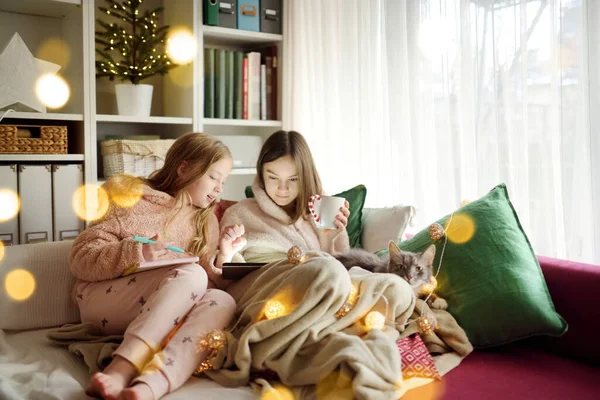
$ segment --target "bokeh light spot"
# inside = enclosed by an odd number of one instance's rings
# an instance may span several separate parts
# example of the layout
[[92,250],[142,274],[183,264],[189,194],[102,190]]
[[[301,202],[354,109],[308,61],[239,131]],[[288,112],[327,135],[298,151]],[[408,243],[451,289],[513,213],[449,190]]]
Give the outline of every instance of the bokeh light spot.
[[20,209],[20,202],[18,194],[13,191],[9,189],[0,189],[0,222],[8,221],[17,215]]
[[96,184],[86,184],[77,189],[72,198],[72,203],[73,209],[79,218],[88,221],[93,221],[103,217],[109,209],[109,198],[105,189]]
[[5,247],[3,241],[0,240],[0,262],[4,259],[5,253]]
[[45,74],[37,80],[35,89],[36,91],[36,95],[43,104],[50,108],[59,108],[65,105],[70,96],[70,90],[68,85],[62,77],[52,74]]
[[140,200],[143,194],[143,190],[144,186],[142,180],[138,178],[124,175],[118,175],[120,176],[113,177],[105,187],[108,192],[110,199],[119,206],[125,208],[130,208],[136,205]]
[[260,400],[295,400],[295,397],[291,389],[285,386],[279,384],[275,384],[272,389],[267,391],[261,395]]
[[318,400],[322,400],[334,398],[337,399],[346,399],[350,400],[354,398],[352,387],[352,380],[346,373],[339,371],[334,371],[323,377],[317,382],[316,389],[316,396]]
[[66,68],[70,64],[71,52],[69,46],[66,41],[56,38],[49,38],[42,43],[39,47],[37,52],[36,57],[37,58],[56,64],[60,65],[62,69]]
[[28,271],[23,269],[15,269],[8,273],[5,278],[5,290],[8,296],[14,300],[21,301],[28,299],[35,291],[36,284],[34,276]]
[[462,244],[467,242],[472,239],[475,233],[476,229],[475,223],[472,217],[468,215],[463,213],[459,213],[454,215],[451,220],[449,226],[446,226],[446,234],[449,240],[454,243],[458,244]]
[[167,53],[171,61],[177,64],[186,64],[191,62],[195,58],[197,51],[197,43],[192,33],[186,29],[174,29],[167,39]]

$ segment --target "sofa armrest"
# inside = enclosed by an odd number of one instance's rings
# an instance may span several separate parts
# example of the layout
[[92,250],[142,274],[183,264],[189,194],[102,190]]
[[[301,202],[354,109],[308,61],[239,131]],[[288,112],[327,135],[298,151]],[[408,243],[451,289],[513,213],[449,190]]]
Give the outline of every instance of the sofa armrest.
[[534,341],[550,351],[595,364],[600,364],[600,341],[596,336],[600,329],[600,310],[598,298],[600,289],[600,266],[556,259],[542,256],[538,256],[539,261],[550,293],[557,312],[568,322],[569,328],[565,335],[559,338],[537,337]]

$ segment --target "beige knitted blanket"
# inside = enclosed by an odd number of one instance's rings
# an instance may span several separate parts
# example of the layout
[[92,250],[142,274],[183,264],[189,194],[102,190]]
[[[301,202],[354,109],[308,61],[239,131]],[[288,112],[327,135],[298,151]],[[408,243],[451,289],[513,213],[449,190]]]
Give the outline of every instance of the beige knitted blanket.
[[[207,372],[208,376],[225,386],[239,386],[248,384],[257,371],[271,370],[276,372],[281,382],[299,398],[317,398],[397,399],[412,385],[402,379],[400,355],[395,342],[402,336],[408,335],[416,331],[416,323],[411,322],[424,307],[417,305],[412,289],[404,280],[392,274],[373,274],[356,267],[348,273],[341,264],[325,253],[315,252],[302,264],[294,265],[285,260],[272,263],[249,275],[237,284],[237,323],[228,335],[228,345],[213,363],[222,369]],[[457,365],[472,349],[464,332],[446,311],[434,311],[440,323],[439,333],[426,337],[425,341],[430,349],[438,353],[436,364],[442,375]],[[365,323],[365,315],[375,310],[385,317],[384,329],[369,329]],[[353,308],[344,316],[336,315],[350,296],[354,286],[358,291]],[[263,392],[274,390],[266,379],[256,379]],[[279,306],[281,316],[269,320],[265,314],[271,309],[277,310]],[[417,381],[421,384],[431,382],[423,379]]]

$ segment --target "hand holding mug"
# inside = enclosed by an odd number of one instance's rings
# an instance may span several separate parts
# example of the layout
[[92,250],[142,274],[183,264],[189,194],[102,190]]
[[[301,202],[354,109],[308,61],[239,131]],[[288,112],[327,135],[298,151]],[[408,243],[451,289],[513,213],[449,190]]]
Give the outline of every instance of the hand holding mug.
[[317,227],[333,231],[339,233],[346,229],[348,218],[350,214],[348,201],[341,197],[328,196],[312,195],[309,201],[309,209]]

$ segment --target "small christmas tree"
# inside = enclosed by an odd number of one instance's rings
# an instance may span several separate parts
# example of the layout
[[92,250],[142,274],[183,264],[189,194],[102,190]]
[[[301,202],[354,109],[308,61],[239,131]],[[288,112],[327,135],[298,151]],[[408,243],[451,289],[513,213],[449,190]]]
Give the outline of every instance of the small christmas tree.
[[122,22],[110,23],[97,19],[97,23],[104,29],[96,32],[96,43],[103,47],[95,49],[101,60],[96,61],[97,76],[107,76],[111,81],[116,77],[124,81],[129,80],[134,84],[138,84],[142,80],[158,74],[165,75],[173,66],[166,55],[165,46],[165,39],[168,33],[169,25],[158,27],[158,15],[163,11],[163,7],[147,11],[139,10],[143,0],[127,0],[123,1],[105,0],[109,7],[98,7],[102,12]]

